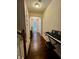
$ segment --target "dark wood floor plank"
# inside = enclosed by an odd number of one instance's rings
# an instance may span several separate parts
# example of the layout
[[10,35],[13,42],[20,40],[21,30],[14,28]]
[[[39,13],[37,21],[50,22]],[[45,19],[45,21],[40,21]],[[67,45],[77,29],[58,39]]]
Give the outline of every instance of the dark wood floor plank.
[[40,37],[40,34],[37,34],[35,39],[33,36],[33,40],[32,38],[29,51],[28,57],[27,55],[27,59],[60,59],[56,57],[54,51],[53,54],[55,55],[52,55],[51,51],[48,50],[45,46],[46,41],[44,39],[41,35]]

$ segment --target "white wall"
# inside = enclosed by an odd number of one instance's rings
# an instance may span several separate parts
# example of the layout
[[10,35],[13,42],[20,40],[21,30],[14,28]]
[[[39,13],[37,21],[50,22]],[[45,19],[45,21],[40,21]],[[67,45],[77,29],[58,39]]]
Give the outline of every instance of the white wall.
[[30,23],[28,11],[26,3],[26,0],[24,0],[24,4],[25,10],[25,21],[26,29],[27,41],[31,40],[29,39],[30,35],[30,31],[29,28],[30,24],[28,23]]
[[28,51],[30,43],[30,19],[27,7],[26,2],[26,0],[24,0],[24,4],[25,14],[25,19],[26,31],[26,52],[28,55]]
[[[42,23],[42,29],[43,33],[42,33],[44,38],[46,39],[45,35],[43,34],[48,31],[55,30],[61,31],[61,0],[52,0],[52,1],[49,5],[45,11],[43,15],[43,23],[42,21],[43,25]],[[61,48],[59,44],[55,45],[56,49],[55,50],[58,55],[61,56]],[[54,42],[53,40],[52,44]]]
[[43,35],[44,33],[44,32],[49,31],[53,30],[51,29],[58,30],[60,31],[61,29],[61,0],[52,0],[52,1],[49,5],[45,11],[43,15],[43,25],[42,30],[43,28]]

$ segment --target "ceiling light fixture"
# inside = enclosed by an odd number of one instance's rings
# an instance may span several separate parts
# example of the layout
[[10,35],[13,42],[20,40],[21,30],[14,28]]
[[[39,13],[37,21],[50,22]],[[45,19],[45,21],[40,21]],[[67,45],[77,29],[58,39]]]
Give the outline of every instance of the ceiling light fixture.
[[38,8],[42,7],[41,6],[41,0],[35,0],[33,4],[33,7]]
[[37,1],[37,4],[36,2],[34,6],[37,8],[41,7],[40,6],[40,5]]

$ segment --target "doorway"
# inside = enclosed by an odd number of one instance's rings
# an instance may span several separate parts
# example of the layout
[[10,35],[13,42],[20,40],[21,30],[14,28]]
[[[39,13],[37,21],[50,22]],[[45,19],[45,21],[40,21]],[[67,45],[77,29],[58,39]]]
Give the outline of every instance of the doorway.
[[37,34],[41,34],[41,17],[37,17],[33,16],[34,17],[30,17],[30,31],[31,29],[33,36],[32,34],[34,40],[35,39],[37,38]]

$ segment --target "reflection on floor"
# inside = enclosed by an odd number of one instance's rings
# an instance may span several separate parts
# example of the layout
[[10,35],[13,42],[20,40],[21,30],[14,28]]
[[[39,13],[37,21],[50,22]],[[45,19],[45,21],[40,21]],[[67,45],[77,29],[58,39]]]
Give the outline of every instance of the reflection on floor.
[[32,40],[31,41],[30,48],[29,49],[29,53],[27,57],[27,59],[60,59],[56,54],[54,51],[51,51],[46,48],[45,43],[47,42],[43,39],[44,38],[39,35],[41,34],[35,33]]

